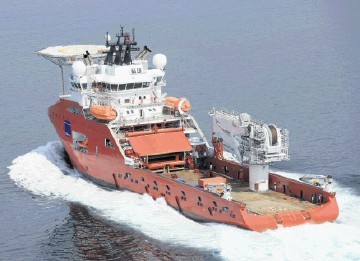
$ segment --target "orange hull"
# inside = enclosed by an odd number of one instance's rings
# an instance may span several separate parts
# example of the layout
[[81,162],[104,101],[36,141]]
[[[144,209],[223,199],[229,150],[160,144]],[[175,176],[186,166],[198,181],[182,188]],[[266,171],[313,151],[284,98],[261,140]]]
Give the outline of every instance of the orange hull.
[[[146,193],[155,198],[164,197],[168,205],[177,209],[185,215],[195,220],[220,222],[237,226],[256,231],[263,231],[269,229],[275,229],[281,226],[293,226],[308,223],[318,223],[331,221],[337,218],[339,211],[335,195],[309,185],[274,174],[270,173],[270,189],[275,190],[272,185],[275,181],[278,185],[276,189],[280,193],[283,184],[286,188],[286,194],[299,198],[302,190],[304,200],[309,200],[312,194],[321,192],[323,196],[323,203],[307,211],[291,211],[273,215],[259,215],[249,212],[245,204],[237,201],[228,201],[209,192],[154,173],[147,169],[135,169],[126,165],[113,137],[105,124],[85,119],[83,115],[71,113],[65,109],[75,105],[81,109],[78,104],[68,100],[61,100],[49,108],[48,114],[72,162],[77,169],[95,182],[116,189],[125,189],[142,194]],[[233,162],[212,158],[207,163],[220,170],[226,165],[227,175],[239,180],[248,178],[248,169],[244,166],[240,167],[243,171],[239,173],[240,165]],[[72,130],[83,133],[88,137],[87,154],[73,149],[72,137],[68,130],[64,132],[64,120],[69,122]],[[106,147],[103,139],[109,139],[115,148]]]

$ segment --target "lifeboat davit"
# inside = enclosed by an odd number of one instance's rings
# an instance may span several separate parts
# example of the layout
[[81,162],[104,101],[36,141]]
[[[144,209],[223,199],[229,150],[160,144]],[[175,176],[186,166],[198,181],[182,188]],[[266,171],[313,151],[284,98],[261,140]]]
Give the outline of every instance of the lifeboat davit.
[[167,97],[165,100],[164,104],[170,107],[171,107],[171,109],[180,111],[187,112],[192,109],[191,108],[190,102],[185,98]]
[[117,115],[117,113],[115,109],[111,106],[93,105],[92,105],[90,109],[92,115],[97,118],[100,119],[110,121],[116,119]]

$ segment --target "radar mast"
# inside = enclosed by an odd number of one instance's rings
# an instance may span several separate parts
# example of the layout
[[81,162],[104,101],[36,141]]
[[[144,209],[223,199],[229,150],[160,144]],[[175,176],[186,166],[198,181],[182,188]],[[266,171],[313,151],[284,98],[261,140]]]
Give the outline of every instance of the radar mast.
[[130,33],[126,32],[124,34],[124,26],[121,26],[120,32],[116,35],[117,41],[113,43],[109,43],[110,39],[108,32],[106,34],[106,47],[111,48],[106,53],[105,64],[110,65],[121,65],[125,64],[128,65],[132,63],[131,52],[134,51],[138,51],[141,49],[137,46],[137,42],[135,40],[135,31],[136,30],[132,29],[132,36],[131,38]]

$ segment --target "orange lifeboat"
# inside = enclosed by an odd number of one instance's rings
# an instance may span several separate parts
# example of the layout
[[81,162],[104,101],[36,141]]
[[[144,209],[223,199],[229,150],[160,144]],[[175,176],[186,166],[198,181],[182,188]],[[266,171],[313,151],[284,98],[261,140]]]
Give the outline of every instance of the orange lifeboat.
[[[165,100],[164,104],[167,106],[171,107],[171,109],[175,110],[179,110],[179,109],[183,111],[183,112],[187,112],[192,109],[191,108],[190,102],[184,98],[168,97]],[[180,104],[180,108],[179,106]]]
[[96,105],[92,105],[90,109],[92,115],[95,117],[99,119],[106,120],[110,121],[116,119],[117,115],[117,113],[115,109],[113,107],[109,106]]

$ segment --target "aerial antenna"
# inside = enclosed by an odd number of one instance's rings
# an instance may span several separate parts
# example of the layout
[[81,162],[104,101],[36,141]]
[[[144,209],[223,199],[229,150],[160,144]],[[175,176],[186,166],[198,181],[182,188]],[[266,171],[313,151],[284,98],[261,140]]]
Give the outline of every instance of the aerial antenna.
[[109,45],[109,34],[110,33],[106,32],[106,47],[110,46]]
[[133,37],[132,41],[135,42],[135,30],[133,27],[132,32],[132,39]]

